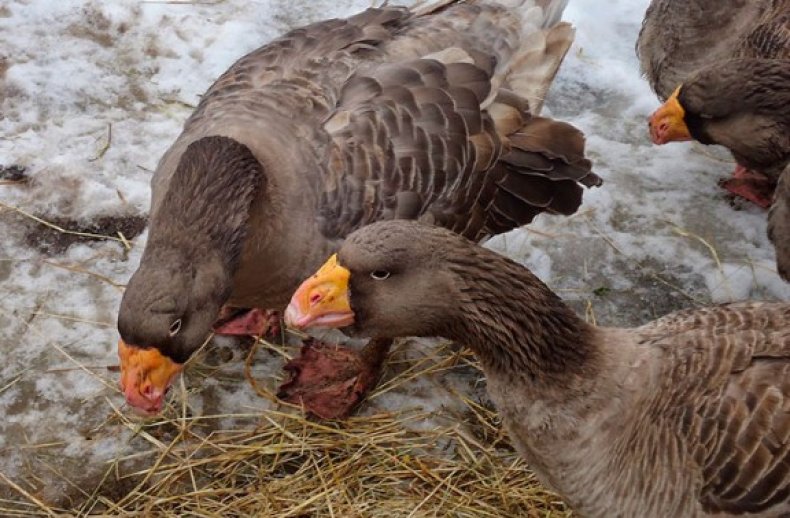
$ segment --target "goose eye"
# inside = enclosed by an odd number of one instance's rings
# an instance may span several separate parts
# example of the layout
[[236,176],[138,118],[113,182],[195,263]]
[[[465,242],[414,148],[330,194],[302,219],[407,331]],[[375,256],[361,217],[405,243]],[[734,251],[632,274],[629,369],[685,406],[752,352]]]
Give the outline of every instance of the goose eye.
[[371,272],[370,276],[375,280],[384,280],[390,277],[390,272],[385,270],[376,270],[372,272]]
[[182,324],[182,320],[181,319],[177,319],[170,325],[169,330],[169,335],[172,337],[178,334],[181,328]]

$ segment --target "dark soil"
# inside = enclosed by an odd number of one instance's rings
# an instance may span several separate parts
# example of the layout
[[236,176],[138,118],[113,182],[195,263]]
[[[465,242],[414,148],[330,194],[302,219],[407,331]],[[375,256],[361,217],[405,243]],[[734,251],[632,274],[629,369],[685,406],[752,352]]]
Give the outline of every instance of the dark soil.
[[[86,221],[78,221],[66,218],[46,219],[53,224],[68,231],[105,235],[109,237],[117,237],[120,231],[126,239],[131,240],[140,234],[144,229],[147,223],[147,218],[139,215],[130,215],[128,216],[105,216]],[[72,244],[104,240],[102,237],[85,236],[61,232],[44,225],[36,223],[31,223],[31,227],[26,236],[26,241],[28,245],[48,255],[58,255],[66,251]]]
[[8,166],[0,166],[0,180],[15,182],[21,182],[27,180],[26,172],[26,168],[24,166],[14,165]]

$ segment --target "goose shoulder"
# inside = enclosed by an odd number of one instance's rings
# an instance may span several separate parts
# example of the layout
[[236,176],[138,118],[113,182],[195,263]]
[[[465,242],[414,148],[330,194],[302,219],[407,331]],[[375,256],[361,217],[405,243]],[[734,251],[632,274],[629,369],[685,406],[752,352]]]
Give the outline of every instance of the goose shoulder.
[[[667,448],[663,460],[678,470],[689,469],[697,474],[699,510],[706,514],[778,513],[782,503],[787,501],[790,463],[787,452],[790,431],[790,305],[777,303],[744,303],[712,307],[669,315],[640,329],[639,335],[645,346],[661,351],[655,358],[658,370],[657,385],[645,387],[645,400],[634,430],[634,447],[628,454],[639,456],[650,455],[651,440],[663,440]],[[672,442],[689,453],[687,457],[672,451]],[[684,467],[683,458],[693,461],[694,467]],[[639,430],[652,429],[653,434],[639,435]]]
[[[605,357],[605,369],[587,384],[587,395],[578,399],[563,389],[515,390],[512,380],[488,374],[488,385],[514,445],[544,483],[562,494],[572,507],[584,515],[607,516],[615,509],[625,515],[666,516],[667,510],[676,509],[678,516],[780,516],[789,511],[788,500],[790,423],[790,306],[785,303],[747,303],[677,312],[636,329],[598,328],[593,336]],[[660,499],[649,497],[660,491]],[[570,378],[566,387],[574,386]]]

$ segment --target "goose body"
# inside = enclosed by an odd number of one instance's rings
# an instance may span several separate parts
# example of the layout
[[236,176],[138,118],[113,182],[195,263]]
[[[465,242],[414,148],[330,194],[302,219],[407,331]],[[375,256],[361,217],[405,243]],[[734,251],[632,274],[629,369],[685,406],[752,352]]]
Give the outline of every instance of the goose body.
[[770,236],[777,249],[777,264],[780,275],[790,282],[790,253],[786,244],[790,239],[790,219],[777,220],[790,211],[790,195],[786,189],[774,189],[790,168],[790,0],[653,0],[647,10],[637,44],[642,70],[658,96],[667,102],[650,117],[651,134],[655,143],[693,139],[705,144],[716,144],[728,147],[738,165],[734,178],[723,183],[724,188],[764,207],[780,206],[769,214]]
[[633,329],[596,327],[584,322],[526,268],[448,232],[416,223],[396,221],[375,224],[351,234],[341,249],[317,275],[306,280],[295,293],[285,315],[290,324],[299,327],[317,322],[361,336],[444,336],[469,346],[480,359],[489,391],[513,443],[542,482],[559,493],[582,516],[696,517],[715,516],[786,516],[790,511],[790,304],[752,302],[681,311]]
[[[442,1],[411,10],[399,7],[372,8],[350,18],[329,20],[296,29],[238,60],[208,90],[176,140],[162,158],[153,177],[149,237],[140,265],[125,291],[118,318],[123,381],[129,403],[158,409],[166,386],[185,360],[203,343],[222,305],[281,309],[292,291],[349,232],[370,222],[396,218],[425,220],[478,240],[529,222],[540,212],[572,214],[581,202],[582,187],[601,183],[584,157],[584,135],[569,125],[537,116],[546,92],[572,40],[573,28],[559,20],[566,0],[509,1]],[[157,379],[147,375],[166,363]]]

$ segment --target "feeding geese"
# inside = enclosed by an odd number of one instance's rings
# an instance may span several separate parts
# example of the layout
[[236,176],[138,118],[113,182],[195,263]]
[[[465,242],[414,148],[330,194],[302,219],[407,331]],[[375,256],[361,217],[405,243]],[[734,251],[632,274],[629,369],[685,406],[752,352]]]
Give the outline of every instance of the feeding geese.
[[286,311],[286,322],[293,326],[341,327],[352,335],[383,338],[401,336],[441,336],[469,346],[480,361],[490,393],[513,444],[540,480],[583,516],[695,517],[714,516],[789,516],[790,501],[790,303],[747,302],[675,312],[637,328],[605,328],[588,324],[525,267],[446,230],[408,221],[379,222],[351,233],[339,251],[297,289]]
[[656,144],[693,139],[704,144],[718,144],[728,148],[736,161],[736,168],[732,178],[721,183],[726,189],[765,208],[775,207],[769,214],[769,234],[776,248],[778,271],[785,280],[790,281],[790,193],[786,187],[777,189],[777,183],[790,175],[790,0],[759,0],[747,2],[736,0],[653,0],[646,13],[637,44],[642,69],[655,92],[666,102],[651,117],[649,122],[651,137]]
[[[570,125],[538,116],[545,94],[573,39],[573,27],[560,20],[567,0],[442,1],[413,8],[383,6],[343,19],[328,20],[296,29],[239,59],[208,89],[177,139],[162,157],[153,176],[149,236],[139,266],[125,289],[118,316],[121,385],[129,404],[146,413],[159,412],[168,386],[208,336],[222,308],[258,308],[233,325],[224,322],[217,332],[261,334],[267,326],[261,310],[283,309],[293,290],[350,232],[372,222],[397,218],[427,221],[477,240],[529,223],[538,213],[573,214],[581,204],[583,187],[601,184],[584,155],[584,135]],[[288,367],[299,372],[280,392],[286,400],[305,402],[307,409],[322,417],[344,417],[375,382],[390,341],[374,341],[362,352],[302,357]]]

